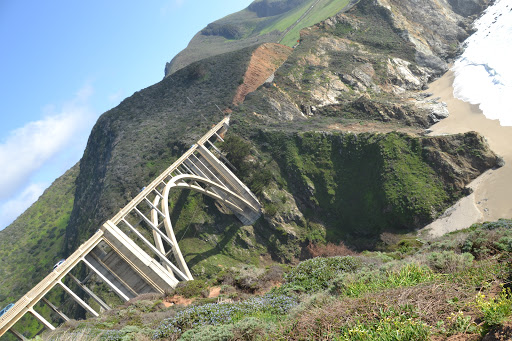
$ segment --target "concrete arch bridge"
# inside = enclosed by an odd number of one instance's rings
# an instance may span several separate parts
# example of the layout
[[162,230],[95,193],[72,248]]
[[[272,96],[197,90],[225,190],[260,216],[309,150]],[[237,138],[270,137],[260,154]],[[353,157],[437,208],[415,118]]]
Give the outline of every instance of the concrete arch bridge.
[[[167,289],[175,287],[179,281],[187,281],[193,278],[180,249],[174,233],[169,211],[169,192],[174,189],[188,189],[199,192],[214,199],[232,211],[243,224],[250,225],[260,217],[261,206],[254,194],[228,169],[229,162],[215,145],[216,141],[221,141],[229,126],[229,117],[226,117],[209,131],[175,162],[142,191],[113,217],[104,223],[92,237],[84,243],[60,265],[11,307],[7,312],[0,316],[0,337],[9,331],[21,340],[25,337],[12,327],[27,314],[33,315],[45,328],[52,330],[56,328],[56,323],[51,318],[43,316],[40,308],[42,304],[47,305],[59,321],[66,321],[70,319],[61,309],[50,302],[47,297],[52,290],[63,290],[70,298],[83,307],[89,316],[98,316],[101,311],[112,309],[102,299],[86,286],[87,280],[93,275],[105,283],[122,300],[126,301],[140,294],[152,292],[163,293]],[[78,266],[85,266],[89,273],[84,280],[79,280],[70,272]],[[143,232],[148,228],[152,231],[152,239]],[[89,296],[88,303],[82,297]],[[91,307],[91,302],[95,302],[95,308]],[[124,231],[129,232],[133,240]]]

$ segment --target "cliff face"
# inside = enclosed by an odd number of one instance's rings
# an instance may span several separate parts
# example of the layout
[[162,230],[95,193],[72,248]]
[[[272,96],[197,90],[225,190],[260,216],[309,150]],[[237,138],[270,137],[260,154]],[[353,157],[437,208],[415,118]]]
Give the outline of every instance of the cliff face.
[[138,92],[126,99],[117,107],[103,114],[92,130],[80,167],[80,173],[77,180],[76,199],[66,237],[70,251],[127,203],[138,194],[141,189],[166,168],[206,131],[224,115],[214,107],[229,108],[244,74],[255,47],[195,63],[154,85]]
[[448,3],[435,0],[427,0],[416,3],[388,0],[362,0],[350,9],[301,32],[301,40],[291,56],[276,73],[275,87],[268,87],[252,94],[242,110],[248,113],[256,112],[275,122],[282,120],[305,120],[319,115],[356,120],[370,120],[381,126],[399,122],[410,127],[425,128],[447,116],[448,112],[444,104],[423,91],[429,82],[447,70],[447,66],[460,51],[462,42],[471,31],[467,29],[470,19],[464,18],[453,11]]

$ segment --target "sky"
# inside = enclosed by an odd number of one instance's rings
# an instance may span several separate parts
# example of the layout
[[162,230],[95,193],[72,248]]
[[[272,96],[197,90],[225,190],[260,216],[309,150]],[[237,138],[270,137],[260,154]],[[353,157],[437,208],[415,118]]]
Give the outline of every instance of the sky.
[[137,91],[163,79],[165,63],[186,47],[191,38],[209,23],[247,7],[253,0],[162,0],[140,1],[98,0],[80,1],[58,0],[45,1],[13,0],[0,0],[0,221],[0,230],[6,227],[30,206],[52,182],[79,161],[84,151],[89,134],[98,117]]

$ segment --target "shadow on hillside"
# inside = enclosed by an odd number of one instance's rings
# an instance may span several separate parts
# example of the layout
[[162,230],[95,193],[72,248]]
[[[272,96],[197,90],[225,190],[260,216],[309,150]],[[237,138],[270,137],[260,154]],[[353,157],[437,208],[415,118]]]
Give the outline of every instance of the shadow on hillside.
[[192,259],[187,262],[189,267],[192,268],[200,262],[209,258],[210,257],[220,253],[232,239],[235,236],[241,225],[239,224],[233,224],[222,234],[223,236],[222,240],[216,244],[216,246],[209,250],[205,252],[201,253],[191,253],[191,255],[196,255]]

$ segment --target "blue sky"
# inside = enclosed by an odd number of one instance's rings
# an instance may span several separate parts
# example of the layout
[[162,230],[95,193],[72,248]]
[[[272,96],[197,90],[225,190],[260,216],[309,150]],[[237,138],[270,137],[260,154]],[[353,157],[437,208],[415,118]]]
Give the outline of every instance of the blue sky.
[[192,36],[211,22],[248,6],[252,0],[221,0],[213,1],[199,0],[105,1],[70,1],[58,0],[44,1],[0,0],[0,99],[0,162],[2,169],[0,173],[0,230],[5,227],[34,202],[51,183],[79,160],[83,153],[90,130],[99,116],[135,92],[159,81],[163,78],[165,64],[188,44]]

